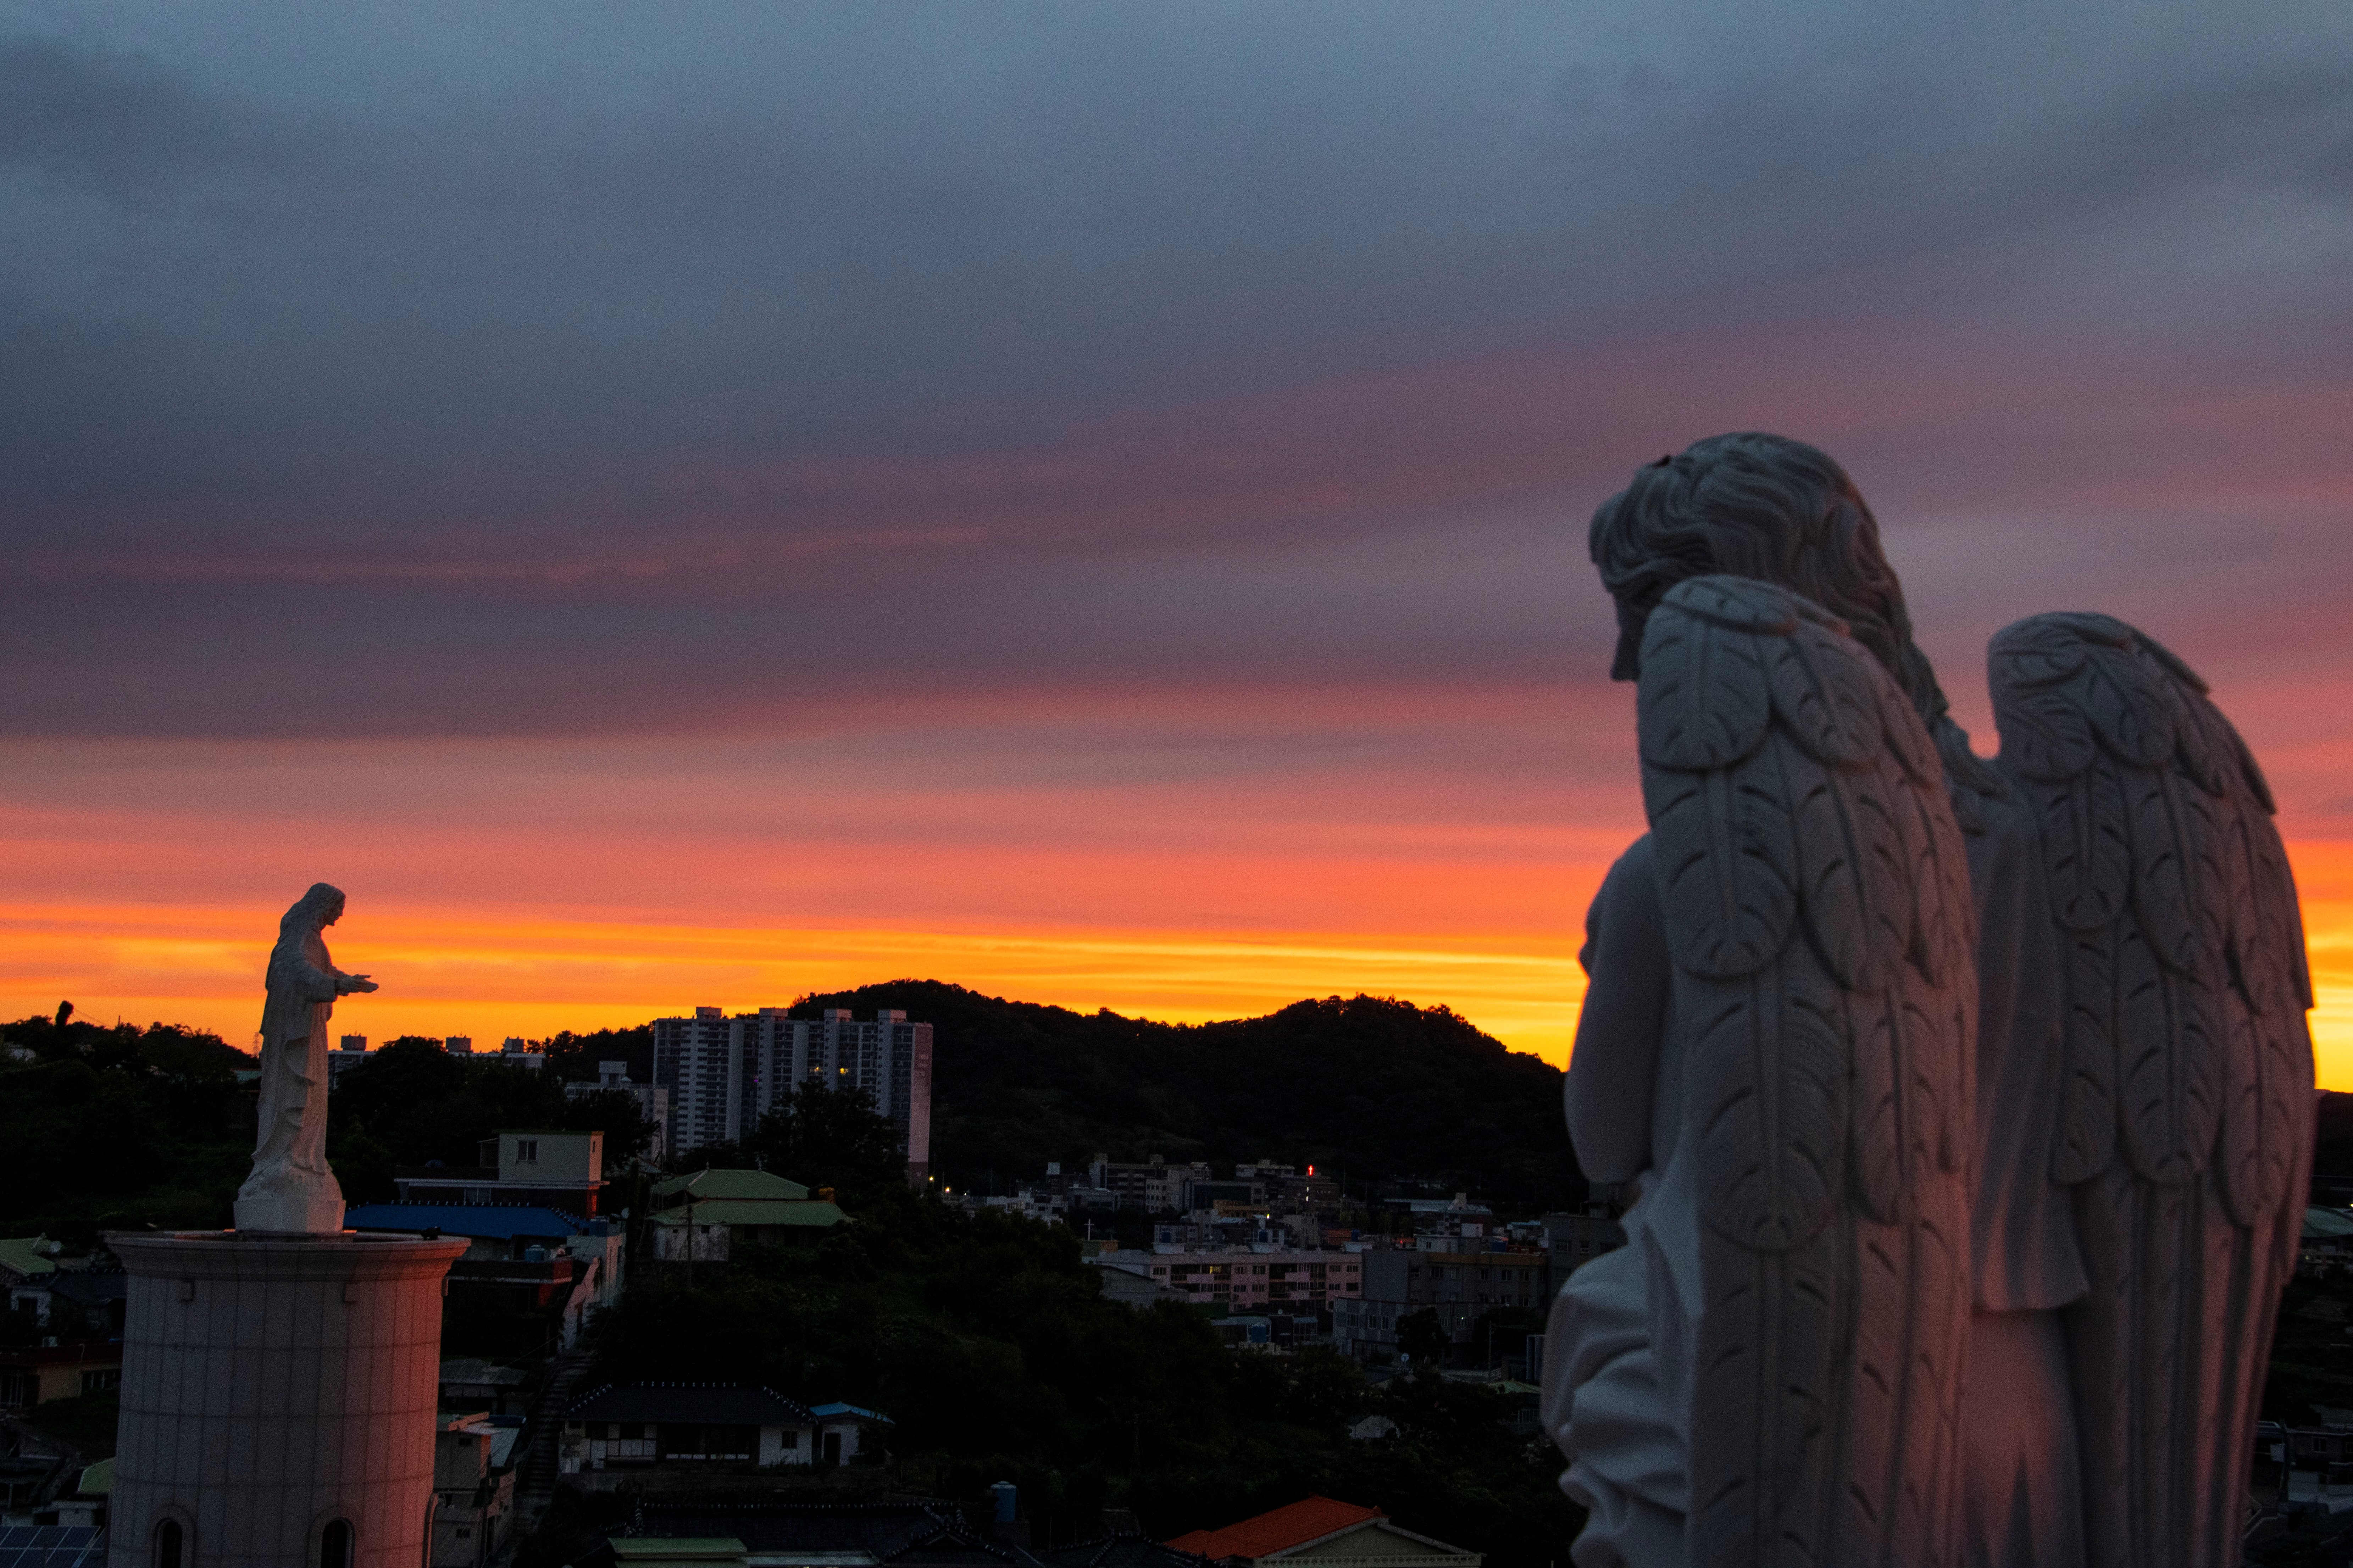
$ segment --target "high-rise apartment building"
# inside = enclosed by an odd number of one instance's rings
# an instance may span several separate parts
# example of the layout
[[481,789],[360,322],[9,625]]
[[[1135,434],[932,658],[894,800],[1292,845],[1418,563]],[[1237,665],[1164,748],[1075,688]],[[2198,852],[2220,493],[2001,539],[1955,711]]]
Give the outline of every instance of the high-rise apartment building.
[[669,1092],[672,1152],[682,1152],[710,1142],[733,1141],[742,1135],[734,1089],[741,1071],[731,1047],[732,1026],[720,1007],[700,1006],[691,1017],[662,1018],[654,1022],[654,1083]]
[[728,1019],[717,1007],[697,1007],[694,1016],[655,1021],[655,1083],[669,1090],[673,1150],[681,1153],[711,1142],[739,1141],[754,1131],[763,1114],[787,1107],[799,1085],[815,1081],[833,1089],[862,1089],[899,1130],[901,1149],[913,1175],[928,1171],[931,1088],[932,1025],[908,1022],[902,1010],[881,1010],[870,1021],[854,1020],[847,1009],[828,1009],[818,1019],[793,1019],[784,1008],[769,1007]]

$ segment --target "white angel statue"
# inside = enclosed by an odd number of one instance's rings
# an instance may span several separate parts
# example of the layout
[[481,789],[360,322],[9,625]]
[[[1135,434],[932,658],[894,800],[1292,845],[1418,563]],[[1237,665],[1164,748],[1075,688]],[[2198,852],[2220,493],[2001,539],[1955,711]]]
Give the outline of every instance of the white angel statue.
[[2031,1568],[2233,1563],[2270,1325],[2296,1248],[2312,1137],[2313,1082],[2301,920],[2260,771],[2186,666],[2146,637],[2103,616],[2044,615],[2004,630],[1990,651],[2000,761],[1977,758],[1917,647],[1868,507],[1827,455],[1783,437],[1736,434],[1649,466],[1595,514],[1591,551],[1621,619],[1616,678],[1637,679],[1648,835],[1614,867],[1588,918],[1588,992],[1566,1094],[1571,1132],[1588,1177],[1633,1184],[1626,1247],[1577,1269],[1556,1301],[1545,1382],[1546,1423],[1572,1462],[1562,1484],[1590,1513],[1570,1556],[1579,1566],[1843,1563]]

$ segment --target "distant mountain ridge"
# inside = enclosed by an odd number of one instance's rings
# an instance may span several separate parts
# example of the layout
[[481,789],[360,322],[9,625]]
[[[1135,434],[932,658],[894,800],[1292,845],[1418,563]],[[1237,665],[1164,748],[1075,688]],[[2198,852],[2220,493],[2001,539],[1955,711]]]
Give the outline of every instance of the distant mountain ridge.
[[934,1026],[934,1165],[959,1183],[1037,1177],[1050,1160],[1070,1166],[1103,1152],[1115,1160],[1207,1160],[1219,1165],[1266,1157],[1340,1176],[1352,1187],[1418,1178],[1438,1192],[1467,1191],[1520,1213],[1574,1204],[1585,1192],[1562,1120],[1561,1069],[1505,1047],[1448,1009],[1366,995],[1303,1000],[1262,1017],[1186,1026],[1005,1000],[934,980],[903,980],[806,996],[792,1010],[798,1016],[843,1006],[862,1016],[891,1007]]

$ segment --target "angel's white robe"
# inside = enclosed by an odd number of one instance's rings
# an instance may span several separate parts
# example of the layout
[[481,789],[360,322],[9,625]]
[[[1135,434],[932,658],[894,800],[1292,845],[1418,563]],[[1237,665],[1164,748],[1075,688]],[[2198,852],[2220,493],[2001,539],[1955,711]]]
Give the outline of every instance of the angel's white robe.
[[2079,1568],[2084,1561],[2080,1457],[2061,1309],[2083,1299],[2089,1289],[2067,1189],[2050,1179],[2050,1152],[2063,1087],[2065,982],[2034,830],[2016,800],[1982,802],[1983,831],[1968,837],[1972,888],[1978,916],[1979,987],[1972,1253],[1974,1310],[1962,1410],[1965,1465],[1962,1511],[1964,1568]]
[[1622,1216],[1628,1244],[1577,1268],[1555,1300],[1548,1325],[1543,1400],[1545,1426],[1572,1461],[1560,1484],[1588,1513],[1588,1523],[1568,1552],[1577,1568],[1671,1568],[1683,1563],[1689,1460],[1690,1362],[1697,1322],[1685,1304],[1699,1301],[1696,1194],[1688,1162],[1674,1159],[1682,1114],[1683,1058],[1652,842],[1645,834],[1614,865],[1588,914],[1588,940],[1580,957],[1589,980],[1566,1094],[1580,1163],[1591,1181],[1632,1183],[1638,1195]]
[[[1683,1563],[1691,1398],[1687,1372],[1697,1327],[1696,1195],[1686,1163],[1676,1162],[1683,1053],[1675,1024],[1671,968],[1653,850],[1646,834],[1614,865],[1589,910],[1582,962],[1590,980],[1566,1091],[1572,1134],[1589,1180],[1634,1183],[1639,1196],[1623,1216],[1628,1245],[1577,1268],[1555,1300],[1548,1328],[1543,1398],[1545,1426],[1571,1461],[1560,1484],[1590,1515],[1568,1555],[1577,1568],[1677,1568]],[[2066,1193],[2047,1178],[2048,1122],[2057,1110],[2064,993],[2031,827],[2008,803],[1987,802],[1986,831],[1968,842],[1980,941],[1980,1008],[1973,1238],[1976,1302],[1965,1396],[1962,1563],[1968,1568],[2081,1568],[2080,1462],[2059,1310],[2087,1289]]]

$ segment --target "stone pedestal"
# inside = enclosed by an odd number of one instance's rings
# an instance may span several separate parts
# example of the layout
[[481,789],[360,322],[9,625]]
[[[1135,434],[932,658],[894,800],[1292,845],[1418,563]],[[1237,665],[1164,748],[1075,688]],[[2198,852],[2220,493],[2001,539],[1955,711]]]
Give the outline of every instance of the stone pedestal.
[[307,1235],[334,1234],[341,1232],[346,1205],[331,1178],[325,1191],[304,1191],[250,1197],[239,1196],[234,1205],[234,1218],[238,1234],[287,1233]]
[[425,1560],[430,1507],[444,1276],[466,1241],[345,1233],[300,1235],[227,1231],[108,1235],[129,1276],[120,1428],[110,1535],[110,1568],[151,1568],[167,1520],[179,1529],[178,1563],[209,1568],[316,1568],[337,1521],[348,1526],[343,1568],[414,1568]]

